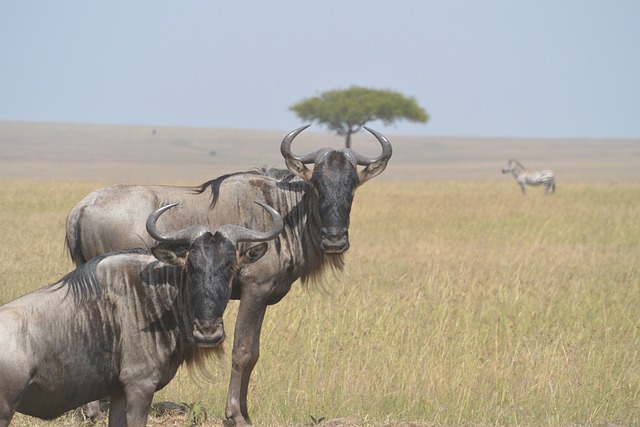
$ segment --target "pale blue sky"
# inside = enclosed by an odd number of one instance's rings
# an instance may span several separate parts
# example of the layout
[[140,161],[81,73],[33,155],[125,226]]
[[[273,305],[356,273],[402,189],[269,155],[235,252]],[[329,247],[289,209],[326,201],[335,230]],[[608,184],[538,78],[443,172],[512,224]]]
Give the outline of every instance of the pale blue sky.
[[358,85],[395,90],[415,98],[432,117],[426,125],[401,122],[387,129],[378,122],[371,126],[389,134],[460,136],[640,138],[640,0],[439,0],[352,1],[348,0],[196,1],[143,0],[139,1],[3,0],[0,7],[0,120],[197,127],[265,129],[287,131],[302,124],[287,107],[300,100],[326,90]]

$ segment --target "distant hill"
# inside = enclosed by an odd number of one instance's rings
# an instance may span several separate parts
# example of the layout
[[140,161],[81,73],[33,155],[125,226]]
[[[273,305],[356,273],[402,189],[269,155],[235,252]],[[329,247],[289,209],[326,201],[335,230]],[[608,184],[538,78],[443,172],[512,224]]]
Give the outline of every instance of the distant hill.
[[[280,142],[287,132],[250,130],[91,125],[13,122],[0,122],[0,179],[79,180],[104,182],[167,183],[182,183],[197,184],[225,173],[263,166],[285,167],[279,151]],[[509,157],[514,157],[530,168],[550,168],[555,170],[559,180],[616,182],[640,180],[640,140],[550,139],[423,137],[386,135],[393,145],[394,153],[387,170],[375,180],[415,181],[434,180],[507,180],[500,171]],[[291,148],[297,153],[311,152],[326,146],[341,148],[344,140],[321,130],[314,131],[313,127],[299,135]],[[380,146],[372,135],[362,132],[353,139],[353,148],[364,155],[378,156]]]

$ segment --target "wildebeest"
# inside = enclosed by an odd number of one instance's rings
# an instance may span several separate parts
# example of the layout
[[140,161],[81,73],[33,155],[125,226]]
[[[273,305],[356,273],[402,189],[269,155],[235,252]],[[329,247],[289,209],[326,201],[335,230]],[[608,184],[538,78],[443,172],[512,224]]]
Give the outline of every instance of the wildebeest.
[[225,338],[222,315],[230,296],[232,278],[241,263],[253,262],[266,252],[267,243],[260,243],[239,257],[236,249],[239,242],[272,240],[283,228],[282,217],[272,208],[262,204],[274,220],[270,232],[259,232],[233,225],[220,226],[213,234],[203,224],[164,234],[155,226],[159,216],[174,205],[168,205],[151,213],[146,222],[150,236],[160,242],[152,251],[153,256],[141,248],[100,255],[52,284],[23,296],[0,307],[0,427],[7,426],[15,411],[45,419],[50,419],[90,401],[107,396],[111,398],[109,425],[145,426],[154,392],[162,388],[172,379],[182,362],[199,365],[212,352],[217,350]]
[[[199,223],[209,224],[234,223],[250,228],[263,227],[264,215],[247,207],[250,200],[264,200],[280,212],[284,219],[284,229],[260,261],[243,267],[233,280],[232,298],[240,300],[235,330],[231,372],[225,416],[239,426],[251,424],[247,409],[247,392],[251,373],[259,357],[259,338],[267,306],[278,302],[287,294],[294,281],[300,278],[304,282],[320,275],[327,269],[343,270],[343,254],[349,247],[348,233],[352,203],[356,189],[365,182],[383,172],[392,154],[391,144],[384,136],[373,130],[366,128],[380,143],[383,152],[376,158],[368,158],[350,149],[323,148],[307,155],[294,155],[291,149],[292,142],[308,125],[290,132],[283,140],[280,149],[288,169],[263,169],[225,175],[196,187],[115,185],[94,191],[73,208],[68,217],[66,238],[72,259],[79,264],[103,252],[150,244],[139,225],[140,219],[168,200],[180,201],[180,208],[163,217],[165,227],[180,228]],[[307,164],[313,164],[313,169],[308,169]]]

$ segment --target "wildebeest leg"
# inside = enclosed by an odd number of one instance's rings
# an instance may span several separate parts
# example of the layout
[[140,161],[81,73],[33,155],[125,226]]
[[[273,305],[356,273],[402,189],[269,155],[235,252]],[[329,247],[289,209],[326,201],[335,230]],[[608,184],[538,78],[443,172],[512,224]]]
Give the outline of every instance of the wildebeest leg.
[[15,412],[15,408],[10,405],[5,399],[0,399],[0,427],[7,427],[9,424]]
[[145,427],[146,425],[152,402],[156,384],[149,381],[145,381],[144,384],[140,384],[128,386],[125,389],[126,403],[126,415],[127,427]]
[[3,394],[0,398],[0,427],[4,427],[8,426],[15,412],[17,402],[13,402],[12,396],[10,396],[10,389],[4,389]]
[[126,426],[126,401],[125,396],[123,392],[118,392],[111,395],[109,410],[108,425],[109,427],[113,427]]
[[4,330],[0,331],[0,336],[4,332],[5,336],[0,338],[0,342],[5,345],[10,349],[13,348],[13,352],[9,350],[3,349],[4,354],[0,358],[0,427],[4,427],[8,426],[31,380],[30,369],[25,357],[19,351],[15,351],[16,346],[5,337],[12,332],[10,326],[3,325]]
[[153,398],[153,387],[150,392],[139,387],[127,387],[126,392],[118,392],[111,395],[111,399],[109,411],[109,427],[123,426],[132,427],[145,427]]
[[83,415],[88,419],[92,421],[96,421],[101,419],[102,415],[100,409],[100,401],[97,400],[83,405],[82,410]]
[[251,373],[259,358],[260,338],[261,329],[266,309],[266,302],[259,298],[257,302],[254,295],[242,294],[234,334],[234,343],[232,353],[232,367],[226,409],[226,418],[232,421],[238,427],[245,427],[251,425],[247,407],[247,393]]

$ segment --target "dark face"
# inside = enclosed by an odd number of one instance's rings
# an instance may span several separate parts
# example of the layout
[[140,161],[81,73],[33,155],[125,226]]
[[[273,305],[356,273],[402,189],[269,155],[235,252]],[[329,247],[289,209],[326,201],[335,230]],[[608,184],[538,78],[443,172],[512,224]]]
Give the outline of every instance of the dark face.
[[329,151],[321,161],[315,163],[311,183],[318,196],[319,210],[322,226],[321,231],[322,237],[321,246],[326,253],[344,253],[349,247],[348,231],[350,219],[350,213],[354,196],[359,180],[356,167],[342,151]]
[[187,266],[190,276],[191,305],[193,309],[195,321],[194,322],[193,335],[197,345],[207,347],[216,347],[224,341],[225,337],[222,315],[230,298],[231,288],[231,283],[237,263],[236,246],[220,233],[206,233],[194,241],[191,245],[187,261]]

